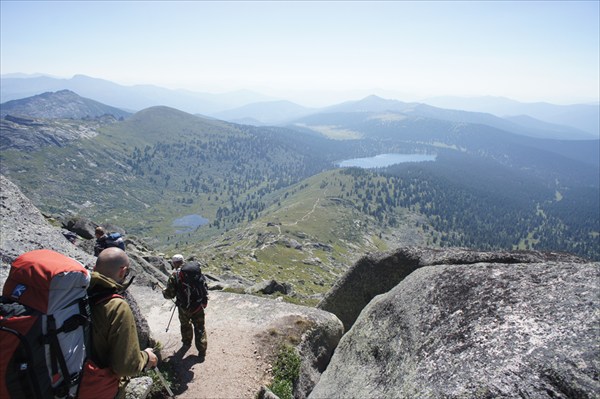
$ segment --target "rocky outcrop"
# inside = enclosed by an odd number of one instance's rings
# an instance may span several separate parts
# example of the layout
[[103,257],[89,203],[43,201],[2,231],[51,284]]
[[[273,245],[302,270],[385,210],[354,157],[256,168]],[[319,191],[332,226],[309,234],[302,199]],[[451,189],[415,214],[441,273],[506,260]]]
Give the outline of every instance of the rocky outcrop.
[[362,310],[375,296],[389,291],[415,270],[424,266],[448,264],[472,264],[481,262],[514,264],[515,263],[536,263],[550,261],[583,262],[583,259],[568,254],[558,253],[543,253],[535,251],[502,251],[486,252],[455,248],[437,248],[405,247],[386,253],[371,254],[362,258],[352,266],[326,295],[317,307],[331,312],[337,315],[344,324],[345,329],[349,330]]
[[[34,96],[21,99],[8,101],[2,104],[0,111],[0,117],[13,116],[7,119],[14,119],[19,123],[31,122],[31,119],[22,117],[23,116],[42,118],[82,119],[87,118],[98,118],[110,115],[113,119],[126,118],[132,114],[117,108],[112,107],[87,98],[82,97],[69,90],[61,90],[56,92],[47,92]],[[13,117],[17,115],[21,117]]]
[[[99,225],[91,220],[78,216],[68,216],[58,215],[54,217],[61,222],[63,227],[68,230],[75,233],[80,237],[87,239],[95,239],[95,230]],[[127,234],[125,230],[119,226],[110,223],[106,223],[101,225],[107,233],[114,232],[118,232],[123,235]]]
[[[342,339],[330,363],[308,398],[352,398],[363,397],[396,398],[597,398],[600,391],[600,346],[598,342],[600,331],[600,263],[583,263],[570,260],[550,260],[551,254],[542,262],[534,262],[541,254],[529,253],[487,255],[474,253],[473,259],[489,256],[488,261],[421,267],[411,273],[390,291],[374,298],[363,310],[351,329]],[[451,253],[421,252],[420,261],[436,263],[440,256],[452,259]]]
[[246,289],[246,293],[254,294],[258,293],[267,295],[271,295],[276,293],[280,293],[286,295],[290,294],[292,292],[292,288],[291,284],[287,283],[280,283],[275,280],[270,280],[268,281],[263,281],[252,286]]
[[94,257],[78,248],[66,239],[61,230],[49,224],[47,220],[17,186],[4,176],[0,174],[0,259],[2,263],[0,267],[1,273],[8,273],[8,269],[13,260],[24,252],[42,248],[51,249],[76,259],[85,265],[90,266],[94,264]]
[[[11,117],[0,119],[0,150],[17,150],[23,152],[28,152],[35,151],[47,146],[56,147],[63,147],[75,140],[96,137],[99,129],[104,122],[96,120],[85,120],[73,121],[41,119],[36,118],[31,120]],[[14,122],[18,121],[22,123]]]

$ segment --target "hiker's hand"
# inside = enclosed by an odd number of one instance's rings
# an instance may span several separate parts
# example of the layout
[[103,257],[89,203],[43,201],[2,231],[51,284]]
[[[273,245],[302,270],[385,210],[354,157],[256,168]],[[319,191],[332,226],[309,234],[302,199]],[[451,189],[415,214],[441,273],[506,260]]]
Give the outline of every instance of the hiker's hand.
[[158,363],[158,358],[154,352],[152,348],[146,348],[144,351],[149,354],[148,355],[148,361],[145,368],[147,371],[156,367]]

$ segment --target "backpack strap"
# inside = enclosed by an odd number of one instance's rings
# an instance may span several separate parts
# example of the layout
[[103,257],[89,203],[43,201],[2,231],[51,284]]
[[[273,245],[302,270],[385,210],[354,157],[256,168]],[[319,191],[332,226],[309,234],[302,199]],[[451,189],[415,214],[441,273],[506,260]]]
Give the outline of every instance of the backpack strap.
[[19,345],[17,350],[24,352],[23,358],[28,360],[25,362],[20,362],[17,371],[19,380],[23,391],[34,395],[35,398],[41,398],[43,397],[39,382],[33,366],[30,362],[33,357],[32,351],[24,335],[13,329],[0,325],[0,331],[7,333],[12,334],[18,338],[21,344]]
[[77,383],[80,375],[70,376],[66,361],[58,340],[58,333],[61,331],[56,329],[55,319],[53,315],[48,315],[47,320],[47,325],[48,333],[46,339],[50,346],[50,352],[52,372],[52,379],[54,379],[58,372],[57,362],[62,372],[63,381],[54,390],[55,396],[62,397],[66,396],[69,392],[69,388]]

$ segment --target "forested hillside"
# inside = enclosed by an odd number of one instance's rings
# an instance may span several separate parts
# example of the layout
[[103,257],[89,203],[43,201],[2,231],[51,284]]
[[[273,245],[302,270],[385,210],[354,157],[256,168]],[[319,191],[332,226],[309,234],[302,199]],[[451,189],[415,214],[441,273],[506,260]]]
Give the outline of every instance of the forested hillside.
[[526,178],[511,168],[491,165],[479,157],[457,157],[454,151],[439,154],[435,162],[412,163],[378,170],[351,168],[326,171],[276,193],[279,199],[250,222],[241,223],[205,244],[199,243],[191,236],[177,245],[186,253],[209,259],[208,270],[217,273],[228,271],[250,280],[268,277],[291,283],[298,298],[309,303],[314,295],[322,294],[360,254],[390,249],[399,244],[473,248],[490,250],[505,249],[536,249],[572,253],[598,260],[598,197],[589,188],[583,197],[578,190],[566,189],[560,192],[532,177]]
[[[241,125],[191,115],[168,107],[154,107],[139,112],[126,119],[103,124],[70,120],[68,140],[51,140],[57,121],[35,118],[35,124],[41,138],[35,147],[16,146],[14,142],[23,142],[28,124],[13,129],[14,121],[1,124],[3,139],[1,172],[17,183],[36,204],[47,213],[67,212],[124,226],[129,234],[139,235],[162,250],[208,248],[215,243],[236,240],[232,234],[252,236],[254,244],[245,247],[250,260],[261,246],[266,252],[296,240],[332,246],[327,256],[305,257],[307,263],[330,264],[332,273],[348,264],[355,253],[384,249],[415,237],[415,242],[444,246],[449,245],[485,249],[535,248],[570,252],[597,260],[600,225],[598,213],[598,141],[564,141],[530,138],[487,126],[386,111],[333,113],[304,118],[288,128]],[[340,160],[391,153],[429,153],[437,156],[434,162],[400,164],[380,170],[341,170],[335,181],[323,171],[332,171]],[[281,211],[302,203],[306,212],[285,218]],[[294,256],[269,255],[272,263],[293,265]],[[279,245],[265,239],[273,230],[278,225]],[[191,217],[202,222],[180,226],[177,221]],[[222,250],[214,249],[217,259]]]

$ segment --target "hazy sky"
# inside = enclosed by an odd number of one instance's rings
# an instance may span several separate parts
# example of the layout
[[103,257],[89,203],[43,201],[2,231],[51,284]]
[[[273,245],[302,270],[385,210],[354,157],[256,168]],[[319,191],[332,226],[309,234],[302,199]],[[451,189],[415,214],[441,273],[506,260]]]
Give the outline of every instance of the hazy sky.
[[600,97],[600,54],[599,1],[430,1],[348,1],[239,1],[168,1],[84,1],[11,1],[1,0],[1,73],[41,73],[67,78],[80,74],[110,80],[123,85],[145,84],[215,93],[244,89],[284,98],[309,106],[320,106],[373,94],[409,101],[442,95],[475,96],[483,95],[502,96],[525,102],[544,101],[560,104],[595,101]]

